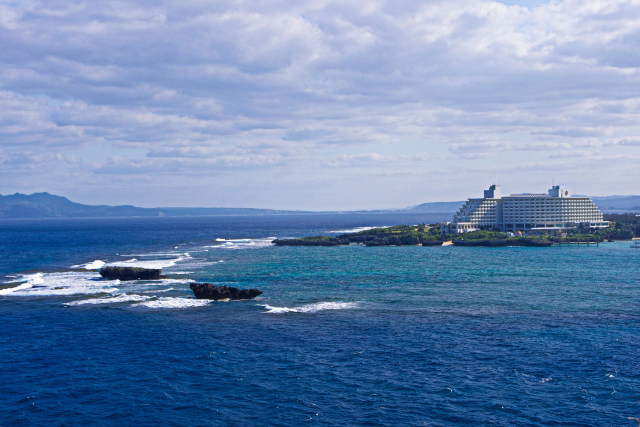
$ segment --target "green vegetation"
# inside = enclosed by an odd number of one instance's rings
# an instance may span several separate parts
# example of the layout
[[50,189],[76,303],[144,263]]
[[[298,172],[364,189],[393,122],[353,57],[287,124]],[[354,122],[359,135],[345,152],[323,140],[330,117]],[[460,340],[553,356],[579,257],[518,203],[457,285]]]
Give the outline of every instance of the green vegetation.
[[488,246],[493,247],[516,246],[549,246],[553,243],[547,237],[538,235],[534,236],[527,236],[511,237],[506,233],[497,231],[481,230],[453,236],[453,244],[459,246]]
[[518,239],[531,239],[544,241],[563,242],[601,242],[605,240],[628,240],[634,237],[640,237],[640,216],[633,214],[607,214],[603,218],[611,222],[611,226],[603,229],[590,229],[587,224],[582,224],[575,228],[571,229],[552,231],[541,231],[523,236],[510,237],[505,233],[494,231],[484,230],[467,233],[462,235],[454,234],[444,234],[443,238],[457,241],[461,240],[468,241],[506,239],[511,242]]
[[633,214],[606,214],[603,219],[610,221],[610,227],[607,228],[594,230],[585,225],[581,225],[576,228],[554,233],[553,238],[557,238],[561,236],[572,241],[586,242],[590,241],[617,240],[629,240],[635,237],[640,237],[640,217]]
[[480,231],[475,231],[462,234],[463,235],[457,234],[453,235],[453,239],[474,240],[479,240],[502,239],[507,239],[510,237],[507,233],[495,231],[485,230],[478,230]]
[[609,214],[605,215],[604,219],[609,221],[613,224],[611,227],[604,230],[604,237],[614,240],[628,240],[634,237],[640,237],[640,217],[635,214],[627,213],[629,214]]
[[360,244],[368,246],[391,246],[422,245],[426,246],[431,245],[441,245],[443,241],[442,236],[440,236],[440,226],[430,226],[422,224],[416,226],[402,225],[385,228],[376,228],[355,233],[343,234],[337,237],[319,236],[306,237],[298,239],[275,240],[273,243],[280,246],[333,246],[355,244]]

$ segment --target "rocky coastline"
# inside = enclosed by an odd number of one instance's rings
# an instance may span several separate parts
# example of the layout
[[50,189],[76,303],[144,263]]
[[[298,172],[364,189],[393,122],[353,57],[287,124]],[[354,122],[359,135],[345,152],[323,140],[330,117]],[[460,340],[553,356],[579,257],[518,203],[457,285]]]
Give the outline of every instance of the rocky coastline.
[[277,246],[342,246],[355,244],[367,246],[446,246],[450,245],[475,247],[501,247],[514,246],[537,247],[547,247],[553,244],[552,240],[544,236],[518,237],[510,237],[506,233],[489,231],[474,232],[463,235],[448,235],[440,233],[440,228],[434,225],[430,226],[423,225],[414,226],[398,226],[382,228],[376,228],[355,233],[344,234],[336,237],[326,236],[315,236],[287,239],[276,239],[272,243]]

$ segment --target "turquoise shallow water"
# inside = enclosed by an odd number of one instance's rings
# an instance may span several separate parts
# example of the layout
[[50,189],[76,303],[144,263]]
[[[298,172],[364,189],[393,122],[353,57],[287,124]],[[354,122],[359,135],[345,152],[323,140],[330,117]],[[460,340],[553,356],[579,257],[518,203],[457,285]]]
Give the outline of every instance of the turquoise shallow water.
[[[267,238],[326,233],[352,227],[421,222],[416,217],[324,216],[319,217],[171,219],[167,220],[99,220],[3,223],[0,231],[3,281],[21,281],[23,289],[0,295],[1,340],[0,408],[7,418],[1,425],[81,424],[206,425],[377,424],[438,425],[463,424],[502,425],[634,425],[627,417],[640,415],[640,291],[640,253],[624,241],[592,247],[512,248],[405,247],[273,247]],[[171,280],[109,284],[96,278],[95,262],[163,265]],[[264,295],[254,301],[201,303],[193,299],[187,284],[193,280],[263,289]]]

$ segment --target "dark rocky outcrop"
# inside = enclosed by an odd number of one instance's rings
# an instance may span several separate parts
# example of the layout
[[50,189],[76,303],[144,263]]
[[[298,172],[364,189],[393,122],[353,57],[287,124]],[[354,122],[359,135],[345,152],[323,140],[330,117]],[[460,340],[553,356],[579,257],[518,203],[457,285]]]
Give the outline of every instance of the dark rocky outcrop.
[[234,287],[220,286],[209,283],[191,283],[190,287],[197,299],[206,299],[215,300],[230,299],[235,300],[250,299],[261,295],[263,292],[257,289],[239,289]]
[[104,267],[99,271],[101,276],[109,280],[120,280],[124,281],[133,280],[156,280],[161,278],[161,269],[151,269],[136,267],[127,267],[110,266]]

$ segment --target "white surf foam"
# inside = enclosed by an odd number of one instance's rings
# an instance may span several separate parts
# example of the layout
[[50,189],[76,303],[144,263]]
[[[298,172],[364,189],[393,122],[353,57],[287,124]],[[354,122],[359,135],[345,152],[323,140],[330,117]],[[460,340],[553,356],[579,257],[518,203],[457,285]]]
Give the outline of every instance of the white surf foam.
[[266,237],[268,238],[246,239],[225,239],[217,238],[216,241],[220,244],[209,246],[206,248],[223,249],[255,249],[273,246],[272,241],[276,239],[276,237]]
[[174,288],[169,288],[165,289],[158,289],[146,291],[142,291],[145,293],[163,293],[175,290]]
[[185,253],[180,256],[173,258],[168,259],[148,260],[141,260],[134,258],[128,260],[122,261],[118,261],[111,263],[105,265],[109,266],[130,267],[135,267],[157,269],[168,268],[173,266],[180,262],[191,259],[191,255],[189,253]]
[[154,294],[167,292],[176,288],[188,288],[188,284],[193,282],[193,280],[185,279],[164,279],[156,281],[130,281],[122,282],[119,287],[122,292],[133,294],[147,294],[154,295]]
[[49,296],[83,294],[112,293],[117,291],[116,285],[120,283],[119,281],[107,281],[101,280],[100,276],[94,272],[57,272],[53,273],[39,273],[24,275],[14,282],[21,282],[17,287],[2,290],[2,295],[21,296]]
[[348,234],[352,233],[356,233],[373,229],[378,228],[388,228],[388,226],[377,226],[379,227],[371,226],[366,226],[364,227],[358,227],[350,229],[328,231],[329,233]]
[[83,264],[71,266],[71,268],[77,269],[94,270],[99,270],[104,266],[107,264],[104,261],[100,260],[95,260],[90,262]]
[[303,313],[314,313],[326,310],[332,310],[353,309],[358,308],[358,303],[354,302],[319,302],[317,303],[308,304],[296,307],[281,307],[266,305],[262,305],[268,310],[264,313],[271,313],[275,314],[292,312]]
[[193,298],[173,297],[162,297],[155,300],[136,303],[132,306],[139,307],[143,307],[155,309],[177,309],[199,307],[208,305],[213,301],[209,300],[202,300]]
[[118,254],[122,257],[143,258],[166,257],[175,257],[180,256],[186,254],[181,251],[170,251],[168,252],[151,252],[147,253],[127,254]]
[[146,296],[134,294],[123,294],[115,296],[104,298],[94,298],[74,301],[64,304],[70,306],[90,304],[109,304],[129,302],[135,302],[144,301],[148,300],[152,298],[151,296]]
[[297,312],[299,311],[293,308],[283,307],[279,307],[267,305],[262,305],[267,311],[264,312],[267,313],[271,313],[275,314],[291,312]]
[[155,281],[145,282],[144,286],[148,288],[150,286],[157,285],[167,285],[186,284],[193,283],[194,281],[190,279],[186,278],[165,278],[167,279],[162,279],[159,281]]
[[7,295],[17,293],[41,284],[44,282],[43,273],[36,273],[34,274],[14,277],[18,280],[7,282],[7,284],[15,283],[19,283],[17,286],[0,290],[0,295]]

